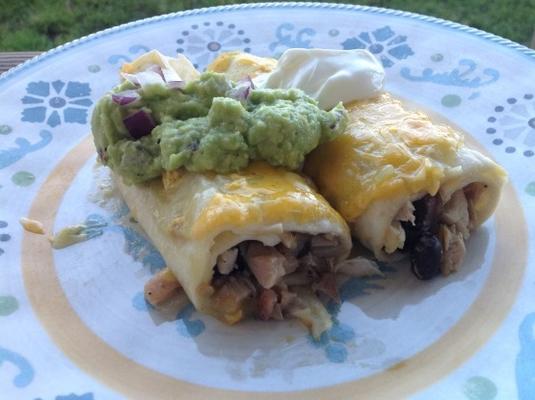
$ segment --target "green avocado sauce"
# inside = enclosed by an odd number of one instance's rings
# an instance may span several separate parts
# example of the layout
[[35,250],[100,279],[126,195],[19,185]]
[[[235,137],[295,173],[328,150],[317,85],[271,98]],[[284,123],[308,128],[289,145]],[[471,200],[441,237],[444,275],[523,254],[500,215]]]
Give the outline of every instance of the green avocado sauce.
[[[299,169],[306,155],[321,143],[331,140],[346,129],[347,123],[347,112],[341,104],[329,111],[320,109],[316,101],[296,89],[252,89],[246,99],[235,99],[236,84],[218,73],[203,73],[198,80],[189,82],[183,89],[173,89],[157,84],[138,89],[139,99],[125,106],[117,104],[112,100],[112,94],[137,88],[129,82],[123,82],[99,100],[92,115],[92,129],[95,143],[102,162],[121,175],[127,183],[139,183],[160,176],[165,170],[169,171],[181,168],[195,172],[214,171],[218,173],[234,172],[245,167],[253,160],[263,160],[274,166],[280,166],[293,170]],[[131,136],[123,122],[124,117],[142,109],[151,116],[157,126],[150,133],[138,139]]]

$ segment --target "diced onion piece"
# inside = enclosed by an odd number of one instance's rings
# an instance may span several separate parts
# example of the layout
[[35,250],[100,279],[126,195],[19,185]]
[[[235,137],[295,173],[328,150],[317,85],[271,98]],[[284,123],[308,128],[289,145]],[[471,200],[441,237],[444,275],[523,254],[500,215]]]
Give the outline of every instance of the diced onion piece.
[[139,80],[138,79],[137,74],[126,73],[122,72],[120,74],[123,79],[129,82],[134,85],[139,86],[140,86]]
[[246,101],[248,98],[251,92],[255,87],[253,82],[249,76],[237,82],[235,87],[228,93],[229,97],[233,98],[240,101]]
[[162,75],[164,80],[168,83],[177,82],[182,82],[183,80],[181,77],[174,69],[170,68],[161,68]]
[[248,74],[247,76],[239,81],[237,82],[240,84],[246,85],[250,87],[250,89],[255,89],[255,87],[254,83]]
[[134,74],[122,72],[121,74],[122,78],[137,86],[144,87],[148,85],[157,84],[165,85],[170,89],[182,89],[185,85],[185,83],[177,72],[171,68],[165,68],[159,65],[152,65],[145,69]]
[[113,102],[117,104],[122,106],[130,104],[134,102],[140,98],[140,96],[138,92],[134,90],[127,90],[118,93],[114,93],[112,94],[112,98]]
[[160,73],[150,70],[144,70],[146,71],[141,71],[134,74],[125,73],[121,73],[121,76],[126,80],[135,85],[143,88],[148,85],[152,85],[156,84],[165,85],[165,81],[163,77]]
[[144,71],[156,72],[165,82],[165,77],[162,68],[158,65],[153,65],[149,67]]
[[122,120],[129,133],[134,139],[139,139],[144,136],[149,135],[156,125],[155,124],[150,114],[143,110],[139,110],[129,115]]
[[168,88],[173,90],[182,89],[185,87],[185,82],[180,80],[181,81],[169,81],[167,82],[167,86]]

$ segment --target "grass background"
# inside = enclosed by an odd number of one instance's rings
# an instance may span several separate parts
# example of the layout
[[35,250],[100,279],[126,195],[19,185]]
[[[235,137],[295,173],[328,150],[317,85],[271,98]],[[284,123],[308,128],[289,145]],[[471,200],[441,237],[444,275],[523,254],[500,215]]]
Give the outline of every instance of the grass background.
[[[0,8],[0,51],[46,50],[79,37],[119,24],[151,16],[177,11],[217,5],[244,3],[253,3],[259,1],[205,0],[26,0],[12,1],[2,1]],[[375,0],[343,1],[347,3],[369,5],[398,9],[426,14],[451,20],[494,33],[525,45],[530,44],[535,26],[535,0]]]

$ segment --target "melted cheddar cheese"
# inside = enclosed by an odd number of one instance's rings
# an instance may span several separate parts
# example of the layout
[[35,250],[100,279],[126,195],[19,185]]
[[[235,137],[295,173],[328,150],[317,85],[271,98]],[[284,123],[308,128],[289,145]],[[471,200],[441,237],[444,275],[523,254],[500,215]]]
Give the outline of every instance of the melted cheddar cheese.
[[135,60],[130,63],[124,63],[121,67],[120,73],[125,73],[134,74],[155,65],[161,67],[163,70],[168,69],[174,70],[179,76],[179,78],[187,82],[198,78],[200,74],[186,57],[181,54],[177,54],[176,58],[165,56],[156,50],[153,50],[135,59]]
[[347,131],[335,140],[320,146],[308,156],[305,167],[305,173],[311,177],[319,187],[320,191],[342,215],[348,222],[360,216],[373,201],[384,199],[394,196],[410,196],[421,191],[436,194],[444,177],[456,172],[454,167],[457,152],[463,145],[463,138],[461,134],[446,126],[434,125],[425,114],[405,110],[399,102],[386,93],[375,99],[358,102],[347,105],[350,121]]
[[207,71],[223,73],[231,80],[237,81],[247,76],[251,78],[263,73],[271,72],[275,67],[277,63],[276,59],[259,57],[246,53],[238,52],[234,52],[221,53],[207,68]]
[[201,238],[214,231],[250,226],[275,224],[288,219],[289,215],[294,223],[303,224],[324,219],[337,224],[344,224],[338,213],[333,210],[324,198],[315,192],[307,181],[299,175],[280,168],[276,168],[262,162],[255,162],[239,173],[227,175],[224,182],[218,186],[218,190],[207,202],[195,219],[191,228],[191,234],[193,238]]

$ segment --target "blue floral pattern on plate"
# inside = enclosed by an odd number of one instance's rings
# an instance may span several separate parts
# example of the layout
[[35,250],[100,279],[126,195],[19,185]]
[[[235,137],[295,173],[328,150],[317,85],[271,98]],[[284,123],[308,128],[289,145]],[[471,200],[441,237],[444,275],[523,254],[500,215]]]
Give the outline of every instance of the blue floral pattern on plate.
[[251,52],[251,39],[246,35],[244,30],[239,28],[233,23],[228,23],[220,21],[214,22],[207,21],[201,24],[194,24],[188,29],[182,31],[180,37],[176,42],[179,46],[176,50],[179,53],[186,53],[192,60],[196,68],[203,68],[209,64],[219,53],[224,51],[239,50],[246,52]]
[[503,105],[498,105],[494,107],[494,113],[487,118],[488,126],[486,130],[487,134],[493,137],[492,143],[497,146],[501,146],[504,144],[510,144],[503,147],[504,151],[509,154],[515,153],[517,148],[510,143],[520,141],[520,145],[527,147],[522,153],[525,157],[530,158],[534,156],[535,140],[535,101],[533,93],[526,93],[521,96],[507,98]]
[[385,26],[370,32],[361,32],[359,35],[348,38],[341,43],[342,47],[347,50],[356,49],[366,49],[380,59],[384,67],[388,68],[393,66],[397,60],[403,60],[410,56],[415,55],[412,49],[407,43],[407,36],[403,35],[399,35],[389,26]]
[[128,48],[128,54],[115,54],[108,57],[107,61],[111,64],[116,64],[133,61],[133,59],[150,50],[147,46],[136,44]]
[[26,89],[27,94],[21,100],[25,107],[22,113],[22,121],[26,122],[39,123],[45,122],[51,127],[55,127],[61,124],[62,122],[83,124],[87,123],[88,109],[94,103],[89,97],[91,94],[91,89],[88,83],[73,81],[66,82],[59,80],[50,82],[44,81],[30,82]]
[[275,36],[277,40],[270,43],[269,48],[271,52],[279,51],[279,46],[282,48],[311,48],[312,39],[316,34],[316,30],[310,27],[296,28],[296,26],[289,21],[278,26],[275,32]]
[[[0,242],[6,242],[10,240],[11,239],[11,235],[7,233],[0,233]],[[6,221],[0,220],[0,229],[3,229],[7,227],[8,225],[8,223]],[[0,256],[5,253],[5,250],[2,248],[0,248]]]
[[26,357],[14,351],[7,349],[3,347],[0,347],[0,367],[8,363],[15,367],[19,371],[12,379],[12,384],[17,388],[23,388],[27,386],[32,382],[34,378],[35,372],[33,367]]
[[[54,400],[95,400],[93,393],[89,392],[79,395],[72,393],[65,395],[58,395],[54,397]],[[38,398],[34,400],[44,400],[46,399]]]
[[15,141],[16,146],[5,149],[0,149],[0,169],[5,168],[15,163],[30,153],[40,150],[46,146],[52,141],[53,137],[52,133],[46,130],[42,130],[39,132],[40,140],[33,143],[30,143],[25,137],[18,137]]

